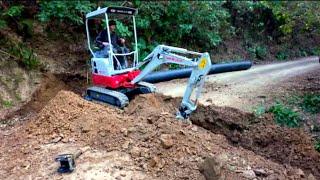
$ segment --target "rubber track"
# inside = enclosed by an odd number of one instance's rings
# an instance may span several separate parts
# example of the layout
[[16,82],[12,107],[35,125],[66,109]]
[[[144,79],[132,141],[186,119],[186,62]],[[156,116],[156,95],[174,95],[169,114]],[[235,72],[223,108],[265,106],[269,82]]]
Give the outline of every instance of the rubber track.
[[[122,108],[128,105],[129,104],[129,100],[127,96],[125,94],[115,91],[107,89],[100,87],[95,86],[87,88],[86,99],[100,101],[98,102],[102,102]],[[115,99],[116,99],[117,102],[106,102],[101,99],[95,97],[91,97],[90,95],[90,91],[98,93],[104,95],[106,95]]]

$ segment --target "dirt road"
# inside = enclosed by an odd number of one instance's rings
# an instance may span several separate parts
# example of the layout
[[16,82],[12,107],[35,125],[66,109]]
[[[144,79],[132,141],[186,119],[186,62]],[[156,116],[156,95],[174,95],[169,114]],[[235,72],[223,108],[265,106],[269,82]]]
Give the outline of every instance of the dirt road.
[[[200,98],[200,102],[206,105],[213,104],[220,106],[228,106],[238,108],[247,111],[252,111],[252,108],[260,102],[265,100],[266,97],[276,92],[275,89],[280,85],[290,79],[310,72],[320,72],[320,66],[318,57],[309,57],[307,58],[302,58],[295,61],[264,65],[257,65],[248,70],[244,71],[232,72],[213,75],[209,75],[207,78],[206,85]],[[187,78],[182,80],[175,80],[167,82],[156,83],[158,92],[175,97],[179,96],[183,96],[187,82]]]

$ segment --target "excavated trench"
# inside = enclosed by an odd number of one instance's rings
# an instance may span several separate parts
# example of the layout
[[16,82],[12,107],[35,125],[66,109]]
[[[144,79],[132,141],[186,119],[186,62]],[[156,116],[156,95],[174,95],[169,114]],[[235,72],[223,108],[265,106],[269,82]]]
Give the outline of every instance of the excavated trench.
[[314,149],[312,140],[309,135],[305,133],[302,129],[299,129],[280,127],[274,124],[272,115],[268,114],[261,118],[256,118],[252,113],[246,113],[234,108],[226,107],[206,106],[208,107],[199,106],[196,113],[192,114],[191,121],[195,124],[209,130],[214,133],[222,134],[227,137],[230,143],[235,146],[240,146],[244,148],[255,152],[255,153],[282,164],[286,164],[300,168],[306,172],[311,173],[318,178],[320,178],[320,154]]
[[[288,164],[302,169],[308,173],[312,173],[316,178],[320,178],[320,154],[314,150],[312,139],[301,129],[293,129],[281,127],[274,124],[273,118],[269,113],[261,118],[256,118],[253,114],[244,112],[237,109],[228,107],[206,106],[199,105],[196,111],[191,115],[190,120],[196,125],[211,131],[212,133],[224,135],[233,146],[240,146],[262,156],[282,164]],[[49,74],[44,78],[44,82],[38,90],[33,96],[32,100],[26,104],[17,112],[8,116],[24,116],[31,113],[37,114],[60,90],[69,90],[81,95],[86,87],[86,78],[79,75],[69,75],[65,74],[55,75]],[[153,120],[158,120],[162,113],[168,112],[174,114],[181,101],[181,98],[174,98],[157,94],[144,96],[137,96],[124,111],[127,115],[141,117],[148,117]]]
[[[199,105],[196,111],[190,117],[191,122],[196,125],[204,128],[216,134],[221,134],[225,136],[231,145],[239,147],[239,146],[252,151],[258,154],[281,164],[287,164],[302,169],[308,173],[312,173],[315,177],[320,178],[320,154],[314,149],[311,137],[301,129],[288,128],[277,126],[274,122],[272,114],[267,114],[263,117],[257,118],[251,113],[244,112],[238,109],[227,107],[207,106]],[[169,112],[174,114],[181,101],[181,98],[174,98],[157,94],[148,98],[143,98],[139,96],[130,103],[127,113],[138,117],[145,116],[155,120],[159,119],[161,112]]]

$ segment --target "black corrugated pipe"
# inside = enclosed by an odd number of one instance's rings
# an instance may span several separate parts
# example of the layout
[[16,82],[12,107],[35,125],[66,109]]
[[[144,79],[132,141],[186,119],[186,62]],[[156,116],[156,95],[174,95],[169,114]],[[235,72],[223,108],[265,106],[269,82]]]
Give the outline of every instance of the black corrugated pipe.
[[[186,68],[184,69],[170,70],[164,71],[160,71],[152,73],[146,76],[143,80],[144,81],[152,83],[167,81],[175,79],[184,78],[190,77],[192,70],[192,68]],[[243,62],[239,62],[220,64],[213,64],[208,74],[215,74],[219,73],[237,71],[250,69],[252,65],[252,61],[241,61]]]

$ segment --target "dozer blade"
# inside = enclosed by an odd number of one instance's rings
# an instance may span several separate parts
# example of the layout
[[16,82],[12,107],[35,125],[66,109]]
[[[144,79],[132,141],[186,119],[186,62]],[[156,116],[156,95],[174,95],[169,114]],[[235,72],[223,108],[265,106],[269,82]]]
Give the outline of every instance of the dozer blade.
[[142,95],[143,94],[151,93],[155,92],[156,88],[153,84],[145,82],[139,82],[138,84]]
[[87,89],[85,99],[90,101],[93,100],[100,102],[106,103],[120,108],[123,108],[128,105],[129,101],[128,97],[124,94],[123,93],[107,89],[101,87],[93,86],[94,87],[90,87]]
[[144,82],[140,82],[133,88],[128,88],[120,90],[120,92],[126,95],[130,99],[134,98],[137,95],[142,94],[146,94],[155,92],[156,89],[154,85],[149,83]]

